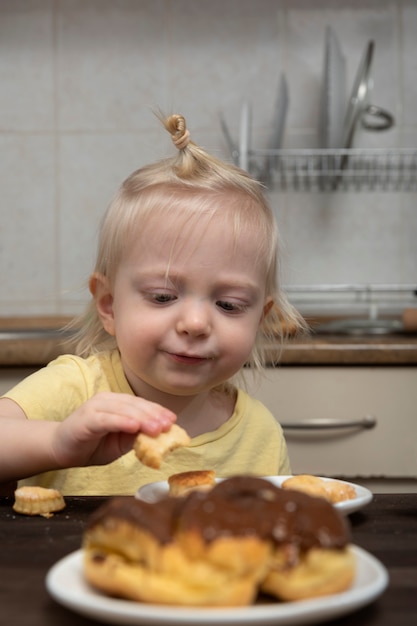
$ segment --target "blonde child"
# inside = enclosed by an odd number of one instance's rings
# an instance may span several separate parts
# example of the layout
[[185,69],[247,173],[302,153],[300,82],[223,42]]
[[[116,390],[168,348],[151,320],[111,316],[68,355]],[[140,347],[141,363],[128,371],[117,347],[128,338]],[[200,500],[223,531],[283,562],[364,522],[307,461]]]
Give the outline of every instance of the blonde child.
[[[175,114],[163,121],[178,150],[177,156],[139,169],[125,180],[106,213],[101,229],[96,266],[88,284],[93,298],[79,328],[77,355],[63,355],[19,384],[0,400],[0,481],[24,479],[20,483],[59,488],[64,495],[97,495],[132,494],[143,484],[167,478],[170,474],[193,469],[214,469],[219,477],[243,472],[268,475],[291,473],[282,427],[265,407],[232,382],[246,363],[259,370],[263,363],[262,344],[270,332],[289,325],[302,328],[302,322],[277,285],[277,227],[260,185],[240,169],[213,158],[191,141],[183,117]],[[141,465],[132,451],[133,440],[140,431],[155,436],[168,429],[175,420],[192,438],[190,446],[175,450],[157,471]]]

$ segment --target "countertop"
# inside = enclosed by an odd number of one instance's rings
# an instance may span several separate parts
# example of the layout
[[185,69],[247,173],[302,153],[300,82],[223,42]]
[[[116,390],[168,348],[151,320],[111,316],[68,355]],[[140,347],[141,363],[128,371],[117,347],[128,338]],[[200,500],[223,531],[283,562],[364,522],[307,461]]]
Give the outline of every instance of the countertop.
[[331,365],[340,366],[361,365],[376,366],[397,365],[408,366],[417,365],[417,334],[357,335],[353,336],[341,334],[327,335],[312,334],[308,337],[290,339],[280,353],[279,345],[268,345],[268,359],[271,365],[278,361],[283,366]]
[[[396,365],[410,366],[417,365],[417,333],[367,334],[320,334],[313,332],[306,337],[291,338],[281,350],[278,342],[267,343],[268,362],[272,365],[278,362],[284,366],[307,365]],[[57,317],[51,318],[32,318],[0,318],[0,367],[10,367],[41,366],[47,363],[60,354],[71,351],[71,344],[67,343],[71,335],[68,331],[64,334],[59,330],[69,322],[70,318]]]
[[[16,515],[12,509],[12,498],[0,498],[0,571],[1,585],[0,590],[2,623],[23,626],[92,626],[101,623],[79,615],[55,602],[49,595],[45,585],[45,578],[48,571],[58,560],[80,548],[84,528],[90,515],[105,499],[100,497],[66,497],[67,508],[49,519]],[[417,494],[377,494],[369,505],[350,516],[352,532],[352,543],[362,548],[375,557],[385,566],[389,575],[389,584],[385,591],[372,603],[341,618],[325,622],[330,626],[414,626],[417,613]]]

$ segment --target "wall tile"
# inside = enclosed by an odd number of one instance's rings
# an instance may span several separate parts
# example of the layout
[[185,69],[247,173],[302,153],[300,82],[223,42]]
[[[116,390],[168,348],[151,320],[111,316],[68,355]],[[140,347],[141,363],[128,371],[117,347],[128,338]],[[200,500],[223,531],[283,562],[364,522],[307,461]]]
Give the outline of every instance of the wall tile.
[[144,111],[157,106],[167,107],[169,78],[167,74],[168,42],[167,36],[168,22],[166,0],[91,0],[87,2],[73,0],[60,3],[57,32],[58,48],[57,58],[58,68],[58,82],[59,126],[61,130],[145,130],[148,126],[148,121],[144,119]]
[[24,135],[0,135],[1,173],[1,193],[0,214],[1,231],[0,242],[0,309],[15,302],[22,307],[23,313],[33,305],[37,310],[42,302],[42,307],[55,310],[57,295],[56,291],[57,281],[56,249],[55,192],[54,143],[51,137]]
[[54,126],[54,46],[52,0],[35,0],[31,2],[24,0],[4,0],[0,5],[0,131],[38,131],[52,130]]
[[400,195],[396,193],[379,193],[359,192],[353,195],[341,193],[336,196],[329,194],[316,194],[312,197],[302,193],[285,195],[285,217],[282,222],[282,236],[286,250],[285,255],[285,282],[299,284],[333,284],[344,283],[353,284],[390,283],[403,282],[415,282],[415,271],[406,275],[404,271],[404,251],[403,246],[404,218],[407,213],[403,206]]

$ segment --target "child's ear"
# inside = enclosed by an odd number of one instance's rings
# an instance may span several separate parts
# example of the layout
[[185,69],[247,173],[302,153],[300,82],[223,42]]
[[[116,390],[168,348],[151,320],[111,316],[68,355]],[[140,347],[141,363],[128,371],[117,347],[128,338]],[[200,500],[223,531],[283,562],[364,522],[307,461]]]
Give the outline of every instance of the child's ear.
[[114,336],[115,332],[114,325],[113,302],[113,297],[108,278],[100,273],[96,272],[89,278],[89,288],[94,299],[98,315],[102,323],[103,327],[110,335]]
[[264,320],[269,313],[271,309],[274,305],[274,300],[270,297],[268,297],[265,302],[262,315],[261,322]]

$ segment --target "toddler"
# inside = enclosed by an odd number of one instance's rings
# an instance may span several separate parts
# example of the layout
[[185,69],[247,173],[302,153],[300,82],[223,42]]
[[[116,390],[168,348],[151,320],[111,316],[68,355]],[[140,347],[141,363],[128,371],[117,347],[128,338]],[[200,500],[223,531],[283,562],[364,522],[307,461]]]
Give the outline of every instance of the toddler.
[[[246,473],[261,475],[290,474],[290,465],[280,424],[266,408],[236,384],[236,377],[246,364],[256,371],[264,365],[263,345],[269,336],[285,335],[283,328],[301,329],[304,323],[278,287],[277,248],[278,235],[275,220],[260,185],[243,171],[211,156],[192,142],[183,117],[176,114],[162,120],[179,152],[176,157],[143,167],[127,177],[109,207],[101,227],[96,265],[88,284],[93,298],[79,325],[76,354],[63,355],[13,388],[0,401],[1,432],[0,449],[0,481],[21,479],[21,483],[57,488],[65,495],[99,495],[132,494],[143,484],[166,479],[170,474],[189,470],[214,469],[218,476]],[[190,446],[175,450],[156,471],[140,464],[131,447],[140,430],[153,436],[168,430],[175,420],[192,437]]]

